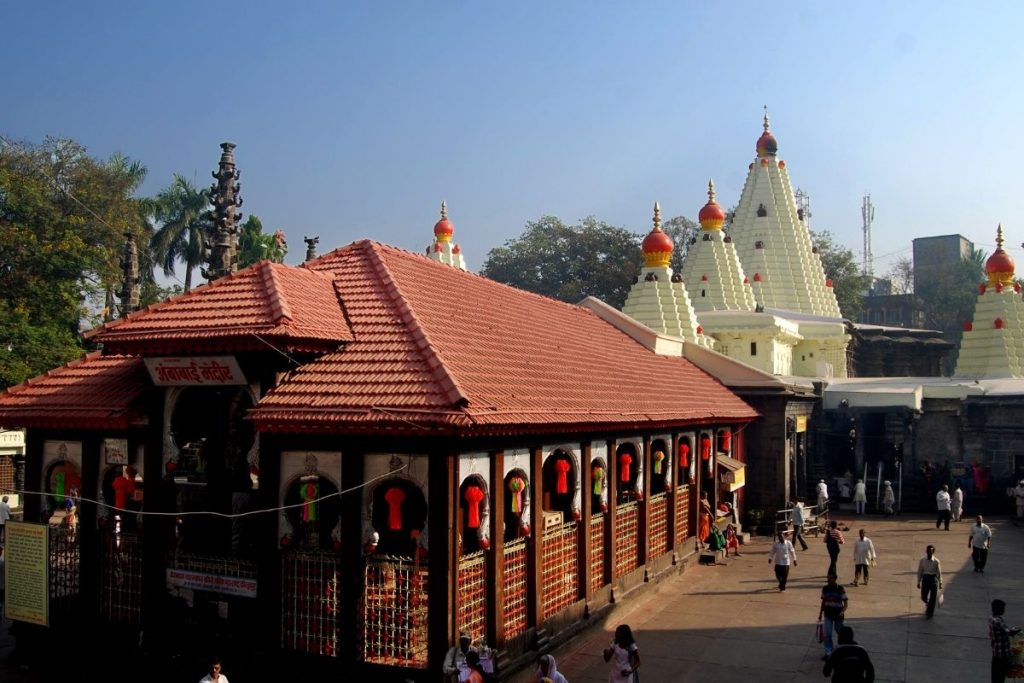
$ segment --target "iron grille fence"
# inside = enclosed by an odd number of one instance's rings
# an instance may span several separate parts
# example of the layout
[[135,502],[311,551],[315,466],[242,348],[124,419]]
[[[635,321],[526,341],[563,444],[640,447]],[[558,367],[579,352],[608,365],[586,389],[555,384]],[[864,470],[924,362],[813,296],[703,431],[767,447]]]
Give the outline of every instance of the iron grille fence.
[[668,552],[669,547],[668,526],[668,516],[667,493],[660,493],[652,496],[649,503],[649,520],[648,524],[649,542],[649,557],[653,558],[658,557]]
[[101,614],[107,622],[137,625],[141,623],[142,609],[142,551],[141,538],[136,534],[106,530],[102,536],[101,573]]
[[50,572],[49,584],[50,598],[57,601],[78,596],[79,592],[80,568],[80,546],[78,540],[78,535],[74,529],[51,526],[49,532],[49,550]]
[[485,552],[480,551],[460,557],[457,578],[457,597],[456,610],[458,630],[468,633],[475,639],[486,636],[486,620],[487,608],[486,591],[488,571]]
[[577,522],[570,522],[545,531],[542,538],[542,611],[545,618],[558,612],[578,600],[579,594],[578,550],[579,534]]
[[505,597],[504,614],[504,636],[506,640],[514,638],[527,630],[527,542],[525,538],[520,538],[505,544],[504,549],[504,593]]
[[676,503],[675,516],[676,522],[675,529],[676,543],[681,544],[690,536],[689,523],[689,490],[688,486],[680,486],[676,491]]
[[425,669],[428,665],[428,615],[427,610],[428,570],[412,558],[385,556],[367,559],[364,572],[364,595],[362,619],[362,654],[365,662]]
[[330,657],[338,657],[338,645],[341,635],[339,619],[339,595],[341,575],[341,562],[337,555],[318,552],[289,551],[283,554],[282,591],[282,645],[286,650]]
[[589,531],[591,539],[591,548],[590,567],[591,571],[590,588],[592,592],[598,590],[605,585],[604,573],[605,569],[605,561],[604,530],[606,522],[604,514],[598,514],[591,517],[589,525]]
[[639,507],[637,502],[633,501],[622,505],[618,507],[616,518],[616,527],[614,533],[614,541],[615,555],[614,559],[615,577],[619,577],[639,567]]

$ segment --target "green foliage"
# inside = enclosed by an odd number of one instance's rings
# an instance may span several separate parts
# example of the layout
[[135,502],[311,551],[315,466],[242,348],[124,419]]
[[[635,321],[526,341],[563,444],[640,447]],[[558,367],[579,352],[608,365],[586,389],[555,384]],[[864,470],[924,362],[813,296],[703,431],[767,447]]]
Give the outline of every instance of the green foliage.
[[984,253],[975,249],[972,258],[963,260],[944,268],[938,273],[931,274],[928,278],[920,282],[915,293],[923,313],[924,325],[928,328],[942,331],[947,340],[959,345],[964,322],[972,320],[977,299],[979,285],[985,281],[984,265],[986,258]]
[[812,241],[819,251],[826,278],[831,279],[833,283],[833,290],[837,298],[841,314],[846,319],[856,321],[863,304],[864,294],[870,286],[870,279],[862,273],[852,250],[837,244],[829,231],[818,231],[810,231]]
[[208,237],[212,227],[212,220],[209,188],[198,189],[189,179],[174,173],[171,185],[151,200],[149,206],[153,217],[160,226],[151,237],[149,244],[153,259],[167,277],[173,275],[176,263],[181,262],[185,265],[184,292],[191,289],[193,271],[203,263],[206,257],[204,238]]
[[490,251],[481,271],[486,277],[559,300],[575,303],[588,296],[594,296],[617,308],[621,308],[640,268],[641,256],[639,237],[625,229],[588,217],[569,227],[555,216],[543,216],[539,220],[528,222],[522,235]]
[[279,230],[272,234],[264,234],[262,223],[257,216],[251,214],[241,228],[239,236],[238,249],[239,269],[266,260],[282,264],[287,251],[287,246],[283,231]]
[[886,277],[892,282],[892,294],[908,294],[913,292],[914,275],[913,262],[910,258],[904,257],[897,260],[893,265]]
[[120,277],[119,255],[126,231],[148,240],[148,229],[139,200],[131,196],[145,176],[145,168],[120,154],[105,161],[90,158],[82,146],[70,140],[47,139],[41,145],[0,143],[0,321],[0,387],[13,384],[74,358],[82,352],[78,332],[83,321],[96,321],[107,292],[114,288]]

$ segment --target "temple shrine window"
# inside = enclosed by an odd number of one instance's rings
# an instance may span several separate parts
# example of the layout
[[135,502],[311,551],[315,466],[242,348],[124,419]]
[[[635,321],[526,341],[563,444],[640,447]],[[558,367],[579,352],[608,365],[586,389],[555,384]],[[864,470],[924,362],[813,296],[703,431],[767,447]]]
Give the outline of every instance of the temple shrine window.
[[591,460],[591,514],[604,513],[607,509],[607,482],[608,470],[606,462],[603,458],[598,457]]
[[668,476],[671,458],[670,457],[670,448],[663,439],[656,439],[651,443],[650,471],[651,493],[653,495],[664,492],[667,488],[667,484],[670,480]]
[[383,554],[404,557],[413,557],[416,553],[420,536],[426,525],[427,509],[426,499],[418,485],[409,479],[395,477],[382,483],[373,491],[372,504],[371,524],[377,535],[377,544],[376,551]]
[[680,484],[692,484],[695,480],[697,455],[694,450],[692,438],[687,436],[679,439],[677,450],[677,459],[679,470],[679,480]]
[[764,248],[764,242],[759,240],[755,242],[755,249],[759,250]]
[[487,484],[480,475],[471,475],[464,480],[459,491],[459,507],[461,514],[461,537],[462,541],[461,550],[463,554],[474,553],[489,548],[489,500]]
[[757,355],[757,343],[755,342],[751,342],[750,345],[750,354],[752,357]]
[[619,445],[616,451],[616,466],[617,503],[622,504],[636,499],[640,496],[637,487],[641,463],[638,451],[635,444],[627,442]]
[[528,536],[530,532],[529,521],[530,489],[529,479],[523,469],[512,469],[504,478],[505,493],[504,518],[505,522],[504,537],[505,542],[512,541],[522,536]]
[[544,462],[542,473],[543,497],[543,507],[545,511],[563,513],[563,522],[572,519],[578,512],[575,506],[575,497],[577,488],[578,476],[573,456],[562,449],[556,449]]
[[757,217],[766,217],[768,212],[766,208],[762,202],[757,209]]
[[285,535],[281,540],[283,545],[292,549],[310,551],[340,551],[342,546],[341,529],[341,509],[337,486],[330,479],[314,471],[296,477],[288,484],[284,498],[286,522]]

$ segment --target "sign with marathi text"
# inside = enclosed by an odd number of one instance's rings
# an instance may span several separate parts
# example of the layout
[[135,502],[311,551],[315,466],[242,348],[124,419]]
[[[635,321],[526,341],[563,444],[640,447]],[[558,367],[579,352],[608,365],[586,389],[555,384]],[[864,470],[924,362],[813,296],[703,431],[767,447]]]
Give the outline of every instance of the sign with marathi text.
[[253,598],[257,597],[257,580],[253,578],[226,576],[173,568],[167,568],[166,573],[167,586],[213,592],[243,597]]
[[211,386],[244,385],[246,380],[235,358],[231,356],[218,356],[216,357],[172,357],[146,358],[145,363],[154,384],[158,386]]
[[6,595],[5,610],[8,619],[48,626],[48,548],[48,525],[9,521],[6,524],[6,544],[4,558]]

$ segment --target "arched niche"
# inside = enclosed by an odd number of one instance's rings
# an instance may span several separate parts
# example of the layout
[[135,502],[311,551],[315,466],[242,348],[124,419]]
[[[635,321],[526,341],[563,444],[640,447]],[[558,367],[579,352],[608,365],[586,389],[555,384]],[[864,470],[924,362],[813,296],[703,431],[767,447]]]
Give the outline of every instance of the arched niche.
[[489,502],[490,498],[487,484],[481,475],[473,474],[466,477],[460,486],[459,495],[461,518],[462,551],[465,555],[487,549],[489,545]]
[[670,471],[671,463],[671,446],[662,438],[652,440],[650,450],[650,473],[651,495],[659,494],[666,491],[671,481]]
[[677,450],[677,458],[679,478],[678,479],[680,485],[693,484],[695,480],[697,462],[699,458],[699,454],[694,450],[694,441],[692,435],[679,436]]
[[71,461],[62,459],[53,462],[48,465],[44,474],[46,491],[49,495],[48,506],[52,508],[63,507],[69,497],[73,499],[80,497],[82,484],[80,471],[77,464]]
[[574,456],[565,450],[556,448],[543,463],[542,472],[543,505],[544,511],[563,512],[563,520],[571,519],[578,515],[575,505],[575,497],[579,479],[578,470]]
[[285,489],[284,498],[285,513],[287,524],[285,528],[290,530],[291,535],[282,540],[284,545],[299,550],[317,551],[331,549],[337,551],[341,550],[341,501],[338,495],[338,487],[331,479],[319,472],[308,472],[290,479]]
[[608,472],[607,463],[603,457],[596,457],[591,460],[591,489],[589,493],[591,500],[591,510],[592,514],[602,513],[607,510]]
[[372,495],[371,524],[377,535],[376,553],[404,557],[412,557],[416,554],[420,536],[426,526],[427,504],[424,494],[417,484],[409,479],[401,477],[394,477],[384,481],[375,488]]
[[503,481],[505,488],[505,504],[504,515],[505,521],[504,538],[506,542],[529,534],[530,481],[525,471],[520,468],[513,468],[506,475]]
[[638,446],[632,442],[625,442],[618,445],[616,452],[617,502],[621,504],[637,499],[639,495],[638,483],[642,462]]

